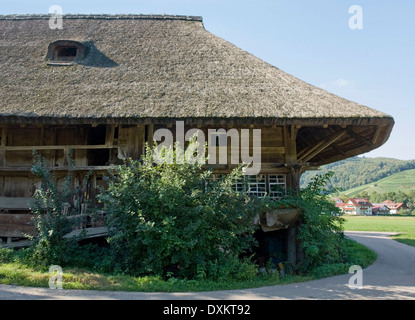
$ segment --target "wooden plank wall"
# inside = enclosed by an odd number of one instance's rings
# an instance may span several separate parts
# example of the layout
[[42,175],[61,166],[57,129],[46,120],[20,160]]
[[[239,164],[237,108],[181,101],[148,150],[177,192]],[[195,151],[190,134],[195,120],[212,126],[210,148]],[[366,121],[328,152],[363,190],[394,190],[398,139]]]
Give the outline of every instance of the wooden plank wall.
[[[280,172],[282,171],[273,165],[278,164],[281,168],[281,164],[285,163],[285,154],[286,150],[285,145],[283,127],[271,126],[266,127],[254,126],[240,126],[236,127],[226,126],[219,126],[200,127],[196,127],[204,133],[205,141],[212,152],[210,152],[209,156],[212,162],[216,163],[218,169],[224,166],[219,165],[220,161],[220,154],[226,153],[227,164],[230,165],[236,161],[242,162],[241,155],[241,149],[246,147],[241,145],[241,129],[248,129],[250,134],[249,147],[248,153],[251,157],[253,154],[253,129],[261,129],[261,161],[265,171]],[[224,129],[227,134],[232,129],[236,129],[239,136],[239,151],[232,147],[232,141],[231,137],[228,137],[226,147],[222,146],[217,146],[215,152],[211,149],[216,143],[213,137],[210,141],[209,139],[208,129],[217,131],[220,129]],[[170,129],[175,143],[177,140],[177,129],[175,125],[168,126],[156,125],[155,124],[154,131],[164,128]],[[189,126],[185,126],[184,131],[185,135],[190,129],[195,129],[195,127]],[[214,161],[212,157],[216,153],[216,161]]]
[[[96,174],[93,178],[94,186],[100,179],[107,165],[120,163],[126,158],[139,159],[144,151],[146,138],[151,140],[155,131],[161,128],[168,128],[172,132],[174,140],[176,140],[176,126],[146,125],[55,125],[0,125],[0,196],[24,197],[33,195],[38,178],[30,174],[33,159],[32,150],[35,146],[38,153],[46,158],[52,168],[64,170],[68,164],[69,149],[73,147],[73,159],[77,168],[82,168],[85,172],[90,168],[102,171],[100,175]],[[253,155],[252,129],[261,129],[261,151],[262,173],[289,173],[285,167],[287,148],[284,127],[270,126],[264,127],[251,125],[234,127],[217,125],[217,127],[196,127],[204,133],[206,140],[208,139],[208,129],[223,129],[227,132],[231,129],[236,129],[240,138],[242,129],[250,129],[249,156]],[[219,158],[217,158],[217,170],[223,173],[230,170],[232,164],[237,158],[241,163],[240,150],[233,150],[230,136],[225,150],[227,157],[227,165],[219,165]],[[184,133],[191,129],[195,129],[195,126],[184,126]],[[224,150],[217,146],[216,152],[217,156]],[[82,182],[82,175],[77,179]],[[65,171],[61,171],[63,177]]]

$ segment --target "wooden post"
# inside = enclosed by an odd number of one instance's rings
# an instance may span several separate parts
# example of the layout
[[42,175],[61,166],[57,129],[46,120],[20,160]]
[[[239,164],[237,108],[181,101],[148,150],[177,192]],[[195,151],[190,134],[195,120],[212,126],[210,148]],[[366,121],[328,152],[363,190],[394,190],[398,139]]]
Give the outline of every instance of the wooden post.
[[64,165],[65,167],[69,165],[69,148],[65,148],[64,151],[63,167]]
[[[54,147],[57,143],[57,131],[56,127],[52,127],[51,129],[52,141],[52,145],[54,145]],[[56,162],[57,161],[56,156],[56,150],[52,149],[51,158],[52,162],[52,166],[56,166],[57,165]]]
[[5,165],[6,167],[6,151],[4,147],[6,147],[7,141],[7,127],[5,126],[2,127],[1,135],[1,139],[0,156],[0,166],[4,167]]
[[153,147],[154,141],[154,126],[153,124],[149,124],[148,126],[147,124],[147,141],[150,147]]
[[297,227],[292,227],[287,230],[287,260],[292,264],[290,265],[294,266],[297,264],[297,234],[298,232]]
[[136,135],[137,151],[138,151],[137,158],[138,159],[144,154],[145,150],[145,137],[146,127],[142,125],[137,125],[137,137]]
[[114,138],[115,129],[115,125],[108,125],[106,126],[106,130],[105,145],[109,148],[113,146]]
[[[284,126],[284,135],[285,157],[285,164],[290,170],[290,174],[289,181],[292,189],[297,192],[300,192],[300,179],[302,171],[302,164],[298,163],[297,147],[296,145],[297,135],[300,127],[292,125],[290,126]],[[298,228],[297,226],[292,226],[287,231],[287,259],[294,267],[298,261],[298,254],[300,251],[299,244],[297,240]]]
[[301,176],[303,172],[303,166],[300,164],[288,164],[287,166],[290,170],[291,171],[290,178],[290,182],[291,188],[295,191],[299,193],[300,191],[300,182]]
[[108,148],[109,146],[108,155],[108,161],[110,164],[113,159],[112,158],[112,148],[114,144],[115,129],[115,125],[106,125],[106,131],[105,144]]

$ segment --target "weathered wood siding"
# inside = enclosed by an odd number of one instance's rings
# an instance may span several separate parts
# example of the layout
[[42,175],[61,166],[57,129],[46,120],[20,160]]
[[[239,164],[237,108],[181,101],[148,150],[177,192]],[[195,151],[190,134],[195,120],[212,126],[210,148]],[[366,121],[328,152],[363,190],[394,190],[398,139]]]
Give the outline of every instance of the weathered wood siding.
[[[145,150],[145,141],[151,142],[155,131],[162,128],[168,129],[172,133],[174,143],[178,138],[176,125],[164,125],[6,125],[0,126],[0,196],[19,197],[27,197],[33,195],[39,179],[30,172],[33,161],[33,150],[44,157],[59,179],[63,179],[67,170],[70,150],[72,150],[72,158],[76,167],[78,184],[82,180],[84,175],[91,169],[94,173],[91,178],[91,189],[104,184],[102,178],[105,174],[110,164],[120,164],[123,160],[128,158],[139,159]],[[232,138],[228,136],[226,146],[216,146],[216,152],[217,160],[213,166],[215,173],[226,173],[234,167],[236,162],[242,162],[241,154],[245,151],[250,157],[254,155],[253,144],[253,130],[261,129],[261,174],[287,174],[291,173],[284,165],[287,160],[287,143],[286,130],[281,126],[218,126],[184,126],[184,136],[190,129],[200,129],[204,134],[206,143],[216,144],[216,140],[209,140],[209,129],[217,130],[223,129],[226,133],[230,132],[237,133],[237,149],[232,143]],[[249,130],[249,147],[241,144],[242,130]],[[225,154],[227,163],[220,163],[219,154]],[[211,144],[210,151],[214,150]]]

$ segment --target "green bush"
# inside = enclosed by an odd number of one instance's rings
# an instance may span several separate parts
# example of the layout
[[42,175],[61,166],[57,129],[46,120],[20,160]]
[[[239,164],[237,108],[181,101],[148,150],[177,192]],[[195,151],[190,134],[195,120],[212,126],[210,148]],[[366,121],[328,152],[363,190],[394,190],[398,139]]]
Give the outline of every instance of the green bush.
[[322,175],[313,177],[307,187],[301,190],[299,205],[303,208],[303,212],[299,229],[298,238],[301,244],[301,248],[304,254],[304,258],[299,266],[299,270],[308,271],[316,267],[330,264],[343,263],[343,258],[340,243],[344,237],[343,230],[343,224],[344,220],[341,216],[340,211],[335,205],[333,201],[327,196],[328,191],[325,188],[333,172],[329,172]]
[[228,256],[222,256],[217,259],[213,261],[209,261],[204,265],[199,265],[197,269],[197,279],[200,280],[210,279],[211,280],[235,280],[242,281],[247,280],[254,279],[258,272],[258,266],[252,263],[252,262],[249,258],[245,258],[241,259],[233,255]]
[[[109,174],[109,186],[97,197],[105,206],[108,231],[108,247],[93,245],[81,246],[78,242],[80,238],[68,238],[62,237],[71,231],[71,226],[66,215],[62,213],[64,205],[77,191],[72,189],[71,166],[62,186],[58,188],[55,177],[51,174],[44,159],[36,155],[32,171],[42,179],[41,187],[35,193],[36,204],[32,209],[35,214],[38,233],[31,248],[21,251],[20,257],[26,257],[32,265],[52,265],[84,267],[104,272],[159,276],[165,279],[175,277],[204,280],[222,279],[247,280],[252,278],[258,273],[258,267],[249,259],[240,257],[252,249],[256,242],[253,236],[255,228],[252,223],[253,215],[280,207],[296,207],[302,210],[298,236],[303,256],[297,270],[306,273],[318,267],[325,269],[328,265],[344,263],[348,248],[341,245],[343,239],[342,219],[333,202],[325,195],[324,190],[331,173],[315,177],[309,185],[299,193],[292,193],[278,201],[251,198],[244,192],[235,191],[235,183],[243,181],[243,167],[238,167],[230,173],[213,181],[212,172],[203,168],[205,161],[190,161],[199,148],[193,139],[184,152],[177,148],[173,150],[146,147],[146,154],[138,161],[128,160],[123,165],[115,167]],[[7,260],[11,252],[2,251],[0,259]]]
[[[30,248],[26,251],[25,256],[29,258],[31,264],[47,266],[53,264],[62,265],[68,265],[72,259],[78,255],[78,242],[82,237],[82,232],[80,236],[68,238],[64,236],[70,233],[75,219],[70,220],[67,214],[64,213],[64,209],[67,204],[72,202],[72,199],[80,193],[78,189],[73,187],[73,180],[72,173],[74,168],[71,150],[68,159],[68,172],[61,185],[58,184],[57,179],[51,171],[46,159],[34,152],[33,159],[32,173],[41,179],[40,187],[35,190],[34,197],[35,200],[31,210],[34,215],[34,221],[37,232],[36,236],[32,237],[33,242]],[[71,215],[78,215],[80,208],[72,207]],[[84,182],[88,179],[88,174]]]
[[262,201],[262,207],[271,210],[279,207],[286,208],[297,208],[301,210],[301,217],[298,226],[298,232],[297,239],[300,245],[301,258],[299,263],[296,267],[296,272],[306,273],[314,268],[330,264],[342,263],[342,252],[340,244],[344,237],[343,230],[343,220],[339,210],[331,199],[326,195],[330,192],[326,190],[327,184],[334,172],[329,172],[322,175],[312,177],[310,183],[300,193],[293,191],[288,192],[286,196],[277,201]]
[[7,263],[12,262],[14,255],[14,251],[13,249],[5,248],[0,248],[0,263]]
[[[216,181],[212,181],[211,171],[202,169],[202,161],[188,161],[195,153],[198,147],[196,141],[192,140],[184,152],[180,152],[180,148],[170,149],[151,148],[147,146],[145,156],[139,161],[130,160],[123,165],[115,168],[110,180],[108,189],[103,191],[98,198],[104,203],[107,214],[108,236],[114,267],[118,270],[129,273],[144,275],[162,275],[170,268],[173,275],[192,279],[205,273],[207,277],[221,277],[224,272],[222,267],[215,271],[214,263],[231,266],[235,269],[236,265],[243,269],[246,265],[234,263],[239,255],[254,244],[252,220],[255,207],[253,201],[244,193],[235,191],[233,187],[235,182],[241,180],[243,176],[241,167]],[[155,161],[166,158],[172,161]],[[233,269],[230,273],[235,274]]]

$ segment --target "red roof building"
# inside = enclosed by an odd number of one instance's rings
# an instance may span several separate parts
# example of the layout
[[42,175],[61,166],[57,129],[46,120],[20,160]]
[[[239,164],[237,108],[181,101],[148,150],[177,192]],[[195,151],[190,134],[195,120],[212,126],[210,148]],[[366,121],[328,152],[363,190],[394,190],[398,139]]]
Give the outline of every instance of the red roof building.
[[409,209],[406,205],[405,203],[396,203],[390,200],[387,200],[381,203],[385,205],[390,209],[390,214],[398,214],[407,213],[408,209]]
[[360,215],[372,215],[372,209],[373,205],[370,203],[368,199],[364,198],[351,198],[347,199],[343,206],[343,212],[347,214]]

